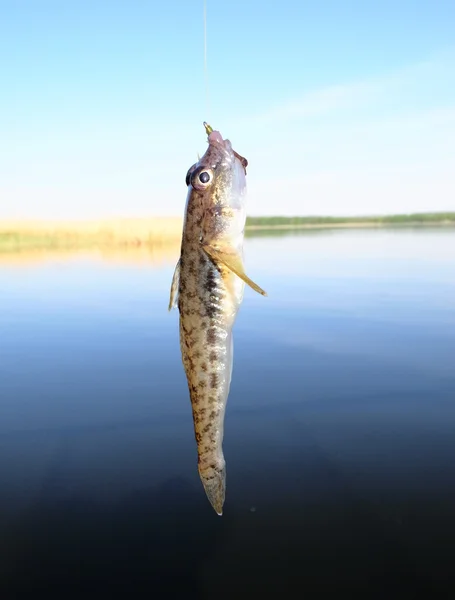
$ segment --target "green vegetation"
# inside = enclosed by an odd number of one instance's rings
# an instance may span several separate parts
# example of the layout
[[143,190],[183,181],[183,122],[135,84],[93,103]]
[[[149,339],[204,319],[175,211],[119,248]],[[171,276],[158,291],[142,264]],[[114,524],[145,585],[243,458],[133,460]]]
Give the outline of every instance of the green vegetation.
[[455,224],[455,212],[449,212],[445,213],[422,213],[376,216],[340,217],[323,216],[299,217],[282,217],[278,216],[264,217],[248,217],[247,222],[247,227],[252,228],[304,227],[319,226],[346,225],[344,226],[370,224],[384,225]]

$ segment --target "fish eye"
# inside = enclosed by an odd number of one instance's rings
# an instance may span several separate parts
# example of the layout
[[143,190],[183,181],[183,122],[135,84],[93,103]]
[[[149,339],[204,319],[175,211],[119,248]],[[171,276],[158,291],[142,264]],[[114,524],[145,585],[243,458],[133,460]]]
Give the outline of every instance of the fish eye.
[[204,171],[199,174],[199,179],[201,183],[206,184],[210,181],[211,176],[210,175],[207,171]]
[[207,167],[202,167],[194,172],[190,174],[190,178],[191,184],[194,188],[201,191],[205,189],[211,185],[213,178],[213,173],[211,169]]

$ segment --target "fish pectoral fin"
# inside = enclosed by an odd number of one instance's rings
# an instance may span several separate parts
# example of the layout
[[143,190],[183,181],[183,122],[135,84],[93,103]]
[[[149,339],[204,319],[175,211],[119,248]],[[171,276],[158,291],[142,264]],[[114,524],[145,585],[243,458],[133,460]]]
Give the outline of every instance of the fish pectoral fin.
[[237,253],[233,253],[220,248],[215,248],[209,245],[203,245],[203,248],[210,258],[216,262],[224,265],[239,277],[255,291],[264,296],[267,296],[267,293],[247,276],[245,272],[241,257]]
[[169,311],[176,307],[177,303],[180,274],[180,258],[176,265],[171,285],[169,305],[168,308]]

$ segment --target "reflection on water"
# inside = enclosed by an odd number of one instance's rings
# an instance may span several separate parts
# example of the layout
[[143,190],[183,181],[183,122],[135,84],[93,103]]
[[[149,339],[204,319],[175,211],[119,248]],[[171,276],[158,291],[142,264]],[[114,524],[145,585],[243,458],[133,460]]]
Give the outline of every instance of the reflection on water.
[[199,482],[188,392],[179,353],[177,312],[167,313],[168,292],[178,248],[155,254],[49,256],[29,269],[0,264],[0,583],[3,598],[28,598],[38,591],[55,598],[90,597],[121,590],[134,597],[213,597],[235,597],[242,588],[258,594],[300,595],[318,599],[338,592],[361,592],[365,598],[416,597],[417,591],[439,598],[453,596],[455,401],[455,231],[421,230],[310,231],[304,235],[249,239],[246,246],[247,271],[270,293],[266,299],[247,291],[235,330],[235,367],[226,420],[225,447],[228,475],[225,515],[219,519],[210,507]]
[[82,260],[90,260],[108,262],[120,264],[150,264],[154,265],[167,264],[178,259],[180,243],[174,241],[169,243],[143,245],[136,247],[102,247],[91,250],[79,250],[75,249],[61,250],[44,249],[40,250],[25,250],[18,252],[0,253],[0,266],[10,266],[14,267],[38,265],[43,263]]

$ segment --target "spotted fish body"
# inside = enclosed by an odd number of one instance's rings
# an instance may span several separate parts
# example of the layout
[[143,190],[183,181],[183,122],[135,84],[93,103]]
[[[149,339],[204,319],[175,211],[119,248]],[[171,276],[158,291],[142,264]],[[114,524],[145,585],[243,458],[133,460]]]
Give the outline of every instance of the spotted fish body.
[[264,291],[246,276],[243,269],[243,244],[245,220],[246,169],[247,161],[233,150],[230,142],[206,125],[209,145],[203,157],[189,169],[186,179],[188,189],[180,257],[172,280],[169,309],[178,304],[180,316],[180,347],[190,395],[198,456],[198,471],[208,498],[216,512],[221,516],[225,497],[226,469],[222,446],[226,405],[230,386],[233,362],[233,345],[232,330],[239,307],[242,302],[245,282],[258,292],[265,295]]

